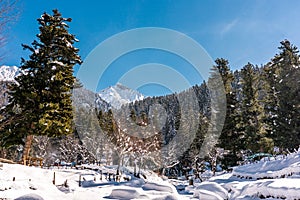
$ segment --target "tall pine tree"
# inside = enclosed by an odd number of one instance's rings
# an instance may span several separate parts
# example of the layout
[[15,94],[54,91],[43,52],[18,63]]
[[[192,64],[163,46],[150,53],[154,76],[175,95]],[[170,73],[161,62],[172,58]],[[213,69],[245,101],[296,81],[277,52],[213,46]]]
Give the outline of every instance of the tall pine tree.
[[264,112],[263,107],[261,101],[259,97],[260,84],[259,77],[259,72],[258,68],[253,66],[253,65],[249,63],[241,69],[242,95],[241,99],[242,103],[242,107],[241,112],[242,116],[241,121],[241,126],[245,136],[245,148],[253,151],[254,152],[260,152],[258,151],[268,152],[272,150],[273,146],[273,141],[267,137],[266,127],[263,121],[264,117]]
[[58,136],[67,134],[73,132],[73,111],[71,99],[71,92],[75,79],[73,75],[73,67],[77,64],[81,64],[81,59],[78,54],[79,50],[73,46],[74,42],[78,42],[75,36],[69,33],[67,23],[71,22],[71,18],[63,18],[58,10],[53,10],[53,15],[45,13],[38,20],[40,33],[37,36],[38,40],[34,40],[31,46],[27,45],[22,45],[25,50],[29,50],[31,54],[28,61],[22,59],[21,68],[24,73],[16,78],[16,82],[10,89],[10,97],[9,104],[3,111],[6,115],[4,131],[3,145],[7,145],[22,143],[24,138],[29,135],[35,135]]
[[297,148],[300,143],[299,111],[300,103],[299,96],[299,71],[300,61],[298,49],[287,40],[283,40],[279,49],[280,53],[275,55],[271,62],[264,67],[265,75],[265,79],[268,86],[267,94],[265,100],[265,104],[268,118],[267,122],[270,128],[270,134],[274,139],[276,145],[282,148],[291,148],[289,149]]
[[237,113],[237,106],[236,93],[233,87],[234,78],[233,74],[230,69],[228,61],[222,58],[215,60],[216,65],[214,66],[214,70],[218,71],[222,78],[225,90],[226,96],[226,116],[224,124],[221,135],[219,139],[219,146],[225,149],[228,153],[224,157],[222,162],[225,168],[229,166],[233,166],[237,164],[237,162],[240,158],[238,157],[239,153],[243,148],[241,140],[241,134],[237,128],[237,123],[238,118]]

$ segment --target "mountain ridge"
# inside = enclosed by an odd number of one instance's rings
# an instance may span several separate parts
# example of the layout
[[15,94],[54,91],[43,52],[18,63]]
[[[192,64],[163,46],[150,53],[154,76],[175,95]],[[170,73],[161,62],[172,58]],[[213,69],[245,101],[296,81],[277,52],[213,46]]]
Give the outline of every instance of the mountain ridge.
[[129,88],[125,86],[120,83],[117,83],[117,84],[104,89],[97,93],[96,103],[97,102],[101,102],[101,100],[102,100],[108,103],[114,108],[118,109],[121,108],[122,105],[133,102],[142,100],[146,97],[144,95],[135,90]]
[[15,77],[19,75],[21,71],[21,69],[16,66],[12,66],[2,65],[4,66],[0,66],[0,81],[5,82],[13,82],[15,81]]

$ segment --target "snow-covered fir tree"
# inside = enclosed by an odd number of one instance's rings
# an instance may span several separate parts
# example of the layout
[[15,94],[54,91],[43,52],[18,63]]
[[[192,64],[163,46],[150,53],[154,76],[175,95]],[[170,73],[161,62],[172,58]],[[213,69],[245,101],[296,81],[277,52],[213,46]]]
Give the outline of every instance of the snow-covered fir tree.
[[22,59],[21,68],[24,72],[16,78],[16,82],[10,89],[10,96],[9,103],[1,113],[5,113],[5,119],[1,121],[6,125],[2,131],[4,135],[1,140],[2,145],[9,146],[9,145],[23,143],[26,136],[31,135],[35,135],[58,136],[71,133],[73,132],[73,111],[71,99],[71,92],[75,79],[73,75],[73,67],[77,64],[81,64],[81,60],[78,54],[79,50],[72,45],[77,41],[74,35],[69,33],[67,23],[71,22],[71,18],[63,18],[58,10],[53,10],[53,15],[45,13],[38,20],[40,33],[37,36],[38,40],[34,40],[31,46],[27,45],[22,45],[24,49],[29,50],[31,53],[28,60]]
[[300,62],[299,51],[297,47],[291,44],[288,40],[283,40],[279,48],[280,52],[274,56],[269,63],[266,64],[264,68],[264,74],[266,82],[266,86],[265,107],[267,116],[266,121],[269,127],[269,131],[270,137],[274,138],[275,145],[281,148],[291,148],[289,149],[297,148],[300,143],[299,136],[300,129],[299,126],[299,90],[300,92],[299,86]]

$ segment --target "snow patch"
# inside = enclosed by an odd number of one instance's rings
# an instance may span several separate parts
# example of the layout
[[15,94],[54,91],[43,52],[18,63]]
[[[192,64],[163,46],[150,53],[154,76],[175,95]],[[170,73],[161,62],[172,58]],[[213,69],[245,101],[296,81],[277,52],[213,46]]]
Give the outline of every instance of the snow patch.
[[267,161],[261,161],[257,163],[249,164],[237,167],[236,166],[233,170],[233,175],[237,176],[237,177],[254,179],[273,178],[283,178],[291,175],[294,174],[300,173],[300,151],[296,153],[294,153],[289,155],[284,158],[280,157],[277,158],[277,160]]
[[228,199],[228,193],[223,187],[218,184],[214,182],[203,182],[196,188],[194,193],[194,197],[202,199],[212,199],[221,200]]
[[113,189],[111,193],[108,197],[108,198],[117,199],[127,200],[139,198],[140,194],[134,189]]
[[173,190],[170,186],[166,185],[162,185],[155,183],[147,183],[141,188],[144,190],[153,190],[157,191],[164,192],[172,193],[173,191]]

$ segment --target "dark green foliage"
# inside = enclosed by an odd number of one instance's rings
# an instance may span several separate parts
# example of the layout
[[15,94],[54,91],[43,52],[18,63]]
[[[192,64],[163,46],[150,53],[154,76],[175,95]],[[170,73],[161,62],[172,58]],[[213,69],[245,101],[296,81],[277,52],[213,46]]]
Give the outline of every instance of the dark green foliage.
[[279,48],[280,53],[275,55],[275,57],[263,68],[265,69],[264,73],[266,82],[268,86],[267,89],[267,95],[265,99],[265,105],[268,117],[266,121],[270,128],[269,133],[274,140],[276,145],[282,148],[291,148],[289,149],[297,148],[300,143],[300,139],[299,134],[300,130],[299,125],[299,110],[300,105],[299,90],[299,71],[300,62],[298,49],[285,39]]
[[3,141],[3,145],[7,146],[16,143],[22,143],[22,139],[27,135],[36,135],[57,136],[67,134],[73,132],[73,111],[71,97],[71,90],[74,84],[75,78],[73,75],[73,65],[82,63],[78,53],[78,49],[72,46],[76,40],[75,36],[68,32],[69,26],[65,23],[71,22],[71,18],[63,18],[57,10],[53,10],[53,16],[45,13],[38,20],[40,33],[37,36],[38,40],[33,41],[32,46],[22,45],[25,50],[29,50],[31,54],[28,61],[22,59],[21,68],[24,73],[16,78],[17,83],[13,84],[9,92],[10,97],[9,104],[4,110],[6,123],[4,129],[5,135]]
[[258,68],[253,66],[253,65],[249,63],[243,67],[241,71],[242,92],[241,99],[242,104],[241,107],[241,119],[240,124],[242,132],[243,131],[245,139],[245,148],[253,151],[254,152],[270,152],[273,146],[271,138],[266,138],[267,134],[266,130],[266,126],[263,121],[264,119],[264,112],[263,107],[259,99],[260,83],[260,74]]
[[216,65],[213,69],[221,75],[225,90],[226,96],[226,116],[224,124],[221,135],[219,139],[219,144],[218,146],[226,150],[226,154],[222,162],[224,167],[236,165],[241,158],[239,157],[239,153],[244,147],[242,136],[242,132],[240,132],[237,126],[239,119],[238,110],[237,112],[238,106],[236,88],[234,88],[234,74],[230,71],[229,62],[222,58],[215,61]]

